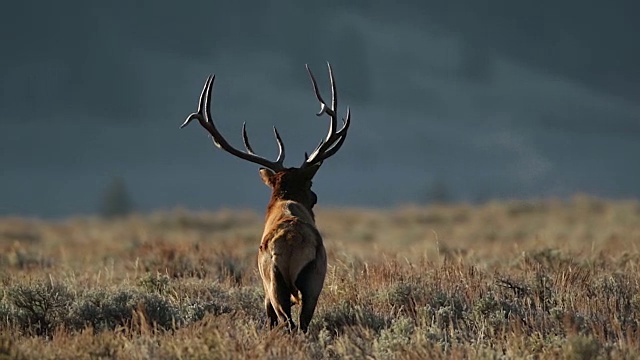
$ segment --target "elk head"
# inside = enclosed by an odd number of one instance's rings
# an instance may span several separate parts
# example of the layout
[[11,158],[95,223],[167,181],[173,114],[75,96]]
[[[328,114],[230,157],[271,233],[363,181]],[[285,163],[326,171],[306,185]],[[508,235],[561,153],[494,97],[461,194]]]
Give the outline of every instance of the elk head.
[[310,69],[306,66],[317,99],[321,107],[316,116],[328,115],[330,120],[328,134],[309,155],[305,152],[305,161],[298,167],[285,168],[284,164],[285,148],[277,129],[273,128],[279,151],[277,159],[272,161],[258,155],[252,150],[246,130],[246,122],[242,127],[242,135],[245,151],[237,149],[229,144],[215,126],[210,110],[211,96],[215,75],[211,75],[207,78],[199,100],[198,111],[189,115],[181,126],[181,129],[196,119],[211,136],[215,146],[237,157],[262,166],[260,173],[263,182],[271,188],[272,192],[266,215],[266,221],[258,256],[258,264],[265,291],[265,307],[272,326],[276,325],[279,320],[289,324],[291,329],[295,326],[291,317],[291,301],[301,303],[300,324],[302,330],[306,331],[313,315],[323,284],[326,272],[326,255],[322,239],[316,228],[312,209],[317,201],[317,195],[311,190],[312,179],[324,161],[336,153],[344,143],[350,123],[350,112],[349,107],[338,131],[337,94],[332,66],[328,63],[328,67],[332,92],[330,105],[326,103],[319,91],[316,79]]
[[250,144],[246,129],[246,121],[242,127],[242,137],[246,151],[239,150],[230,145],[217,129],[213,121],[210,108],[212,89],[215,79],[215,75],[210,75],[206,81],[199,100],[198,111],[189,115],[180,127],[184,128],[193,120],[198,120],[202,127],[210,133],[215,146],[237,157],[264,166],[260,171],[261,178],[272,190],[272,198],[279,198],[299,201],[311,210],[317,199],[315,194],[311,190],[311,181],[316,172],[325,160],[336,153],[344,143],[350,123],[350,111],[348,107],[341,129],[337,131],[337,92],[332,67],[328,64],[332,90],[331,106],[327,105],[319,91],[316,79],[308,66],[306,67],[313,85],[315,94],[322,108],[316,115],[321,116],[326,113],[330,118],[329,130],[327,135],[309,156],[305,152],[305,160],[299,168],[284,168],[285,150],[284,145],[275,125],[273,129],[279,150],[278,157],[274,162],[255,154]]

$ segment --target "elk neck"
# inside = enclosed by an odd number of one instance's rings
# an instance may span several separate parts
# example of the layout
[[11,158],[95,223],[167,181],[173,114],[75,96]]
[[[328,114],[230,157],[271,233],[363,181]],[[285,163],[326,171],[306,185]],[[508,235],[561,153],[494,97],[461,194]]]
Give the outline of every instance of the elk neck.
[[265,221],[266,225],[277,223],[283,219],[294,217],[312,225],[315,226],[315,216],[312,209],[304,205],[300,202],[293,200],[282,198],[272,196],[266,211]]
[[312,209],[317,201],[317,195],[311,190],[312,182],[312,178],[318,168],[312,169],[303,169],[292,168],[277,172],[267,177],[265,181],[271,189],[271,195],[270,200],[267,206],[266,217],[267,224],[270,220],[290,217],[294,217],[311,224],[315,226],[315,217]]

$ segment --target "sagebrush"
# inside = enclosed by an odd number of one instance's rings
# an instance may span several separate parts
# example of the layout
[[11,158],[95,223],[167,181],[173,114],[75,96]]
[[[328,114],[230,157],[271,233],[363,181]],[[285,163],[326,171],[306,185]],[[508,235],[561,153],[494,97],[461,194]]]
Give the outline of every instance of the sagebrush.
[[0,218],[0,273],[3,281],[0,293],[0,359],[97,359],[336,358],[416,359],[433,358],[639,358],[640,280],[639,272],[640,204],[634,201],[606,201],[579,195],[571,200],[492,202],[480,206],[460,205],[397,208],[390,210],[354,209],[320,209],[316,217],[328,251],[329,265],[326,282],[308,335],[288,334],[284,329],[268,330],[263,309],[263,290],[257,273],[256,256],[262,225],[262,215],[249,211],[220,211],[212,213],[194,213],[183,210],[147,215],[132,215],[123,219],[75,218],[59,222],[17,218]]

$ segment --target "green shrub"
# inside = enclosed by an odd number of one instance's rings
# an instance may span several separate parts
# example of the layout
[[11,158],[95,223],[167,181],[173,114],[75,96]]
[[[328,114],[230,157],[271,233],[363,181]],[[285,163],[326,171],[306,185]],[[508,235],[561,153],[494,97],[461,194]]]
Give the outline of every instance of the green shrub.
[[31,283],[22,283],[11,286],[8,290],[7,295],[9,302],[16,310],[9,314],[10,319],[9,322],[12,322],[25,332],[40,335],[50,335],[55,328],[64,325],[67,320],[68,309],[74,301],[74,297],[67,287],[61,284],[50,281],[42,281]]

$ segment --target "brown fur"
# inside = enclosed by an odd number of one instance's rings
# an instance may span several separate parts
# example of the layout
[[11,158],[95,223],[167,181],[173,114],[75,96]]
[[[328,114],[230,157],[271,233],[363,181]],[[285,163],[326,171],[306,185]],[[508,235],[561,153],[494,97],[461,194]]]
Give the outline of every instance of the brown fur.
[[264,230],[258,256],[258,264],[265,292],[265,307],[272,327],[280,321],[288,324],[292,330],[295,326],[291,314],[291,303],[302,304],[299,318],[300,328],[306,332],[313,315],[324,281],[327,263],[326,254],[322,239],[316,227],[312,209],[316,201],[316,196],[311,190],[311,179],[317,170],[317,166],[303,170],[294,168],[280,171],[276,173],[262,168],[260,172],[264,181],[273,191],[267,210]]
[[246,152],[236,149],[227,142],[216,127],[210,113],[211,96],[215,75],[210,75],[207,79],[199,99],[198,111],[189,115],[180,127],[183,128],[195,119],[211,136],[215,146],[239,158],[264,166],[260,171],[261,178],[272,190],[271,198],[267,208],[265,226],[258,256],[258,264],[265,291],[265,307],[272,327],[280,321],[287,323],[290,329],[296,328],[291,316],[291,303],[301,303],[299,320],[300,328],[306,332],[314,312],[325,279],[327,263],[326,254],[321,236],[316,228],[314,215],[312,210],[317,201],[317,196],[311,189],[313,177],[324,161],[335,154],[343,144],[349,127],[351,114],[348,107],[342,122],[342,128],[338,129],[337,97],[332,66],[327,62],[331,86],[331,104],[325,103],[319,91],[317,82],[310,69],[306,65],[317,99],[322,107],[317,116],[326,115],[331,118],[328,134],[309,155],[305,154],[305,160],[299,168],[284,168],[285,151],[283,143],[278,132],[274,126],[274,134],[280,150],[276,161],[271,161],[254,153],[250,146],[245,126],[243,125],[243,140]]

